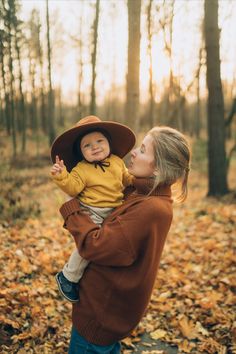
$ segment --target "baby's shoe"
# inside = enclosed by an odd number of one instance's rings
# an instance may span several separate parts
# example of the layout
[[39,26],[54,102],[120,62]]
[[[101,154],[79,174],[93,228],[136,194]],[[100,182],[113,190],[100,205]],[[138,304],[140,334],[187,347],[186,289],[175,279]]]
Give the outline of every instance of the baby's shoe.
[[79,301],[78,290],[78,284],[70,281],[65,277],[62,271],[58,273],[57,273],[55,277],[58,285],[58,287],[63,297],[67,299],[69,301],[73,303],[77,302]]

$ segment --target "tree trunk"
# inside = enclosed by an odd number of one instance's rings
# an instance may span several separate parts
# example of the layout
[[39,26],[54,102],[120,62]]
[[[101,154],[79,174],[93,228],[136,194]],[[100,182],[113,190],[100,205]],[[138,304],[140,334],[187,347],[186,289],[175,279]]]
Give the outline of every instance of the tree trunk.
[[64,127],[65,124],[64,119],[63,108],[62,99],[62,95],[61,91],[62,93],[61,86],[58,90],[58,105],[57,103],[58,109],[58,123],[60,127]]
[[149,115],[148,119],[150,123],[150,128],[154,127],[155,122],[154,117],[154,102],[153,83],[153,76],[152,67],[153,63],[152,56],[152,28],[151,24],[152,24],[151,20],[152,10],[152,4],[153,0],[149,0],[149,2],[147,10],[147,14],[148,34],[148,45],[149,65]]
[[31,111],[30,109],[31,115],[32,129],[34,136],[34,137],[36,144],[36,151],[37,157],[39,154],[39,134],[38,130],[39,126],[38,121],[37,100],[37,96],[36,92],[35,81],[36,69],[35,60],[32,58],[31,57],[29,68],[29,75],[31,83]]
[[39,62],[40,68],[40,79],[41,83],[40,94],[40,110],[41,120],[40,118],[41,123],[41,127],[44,133],[47,133],[47,127],[48,129],[47,122],[46,109],[44,87],[44,82],[43,63],[43,53],[40,41],[40,31],[41,25],[38,18],[38,24],[37,43],[37,49]]
[[204,20],[205,42],[206,48],[207,70],[208,104],[208,168],[209,178],[208,195],[210,196],[225,195],[228,191],[226,174],[226,169],[225,136],[224,105],[221,81],[220,68],[219,43],[218,11],[218,0],[205,0],[205,16]]
[[128,0],[128,26],[129,30],[128,41],[128,70],[127,74],[126,99],[126,119],[132,129],[138,132],[139,124],[139,91],[140,51],[140,22],[141,4],[141,0]]
[[198,139],[200,138],[201,122],[201,110],[200,103],[201,105],[200,94],[200,76],[198,76],[197,79],[197,84],[196,93],[197,99],[195,113],[195,130],[194,128],[196,138]]
[[79,35],[80,37],[78,43],[79,54],[78,67],[79,65],[78,72],[79,70],[78,77],[78,98],[77,109],[78,117],[82,117],[83,115],[84,108],[83,107],[82,90],[83,76],[84,67],[83,58],[83,48],[84,48],[82,32],[83,28],[83,18],[84,10],[83,12],[84,7],[84,3],[82,3],[82,10],[80,18],[79,29]]
[[169,73],[168,84],[169,86],[166,91],[164,105],[164,116],[167,117],[167,121],[169,125],[178,126],[178,123],[172,113],[172,111],[176,109],[175,106],[176,97],[175,96],[174,78],[173,71],[173,57],[172,53],[173,31],[174,9],[175,4],[174,0],[169,1],[163,0],[164,19],[161,25],[163,32],[165,47],[166,52],[168,56],[169,64]]
[[9,136],[11,133],[11,129],[10,118],[10,104],[9,93],[7,88],[6,79],[6,75],[4,63],[4,53],[3,38],[1,38],[0,41],[0,51],[1,71],[3,87],[4,100],[5,104],[4,109],[4,123],[6,127],[7,133]]
[[93,42],[92,61],[92,76],[91,95],[90,110],[90,114],[96,115],[96,94],[95,90],[96,72],[96,66],[97,46],[98,31],[99,15],[99,10],[100,0],[96,0],[96,11],[93,28]]
[[9,76],[10,98],[10,115],[12,140],[13,150],[13,156],[15,157],[17,152],[16,133],[15,121],[14,92],[14,77],[13,64],[12,43],[12,30],[13,26],[14,6],[14,0],[12,0],[8,2],[9,8],[7,11],[7,17],[6,26],[7,30],[8,54],[9,55],[8,62]]
[[49,83],[48,104],[48,124],[49,130],[48,128],[49,138],[49,145],[51,145],[55,138],[55,129],[54,108],[54,98],[52,86],[51,73],[51,55],[50,36],[50,32],[49,13],[48,0],[46,0],[46,12],[47,32],[47,44],[48,54],[47,52],[48,58],[48,79]]
[[201,138],[200,137],[201,127],[201,108],[200,89],[200,76],[202,64],[202,56],[203,48],[202,45],[199,51],[199,60],[198,69],[196,75],[196,93],[197,101],[195,107],[195,112],[194,123],[193,132],[197,139]]
[[[25,104],[23,91],[22,86],[23,79],[21,62],[21,58],[20,47],[18,43],[18,39],[16,37],[15,49],[16,47],[17,58],[19,69],[19,84],[20,104],[20,120],[22,139],[22,144],[21,148],[22,152],[25,152],[26,146],[26,122],[25,115],[26,117],[25,110]],[[17,28],[15,28],[16,32],[16,36],[17,34]]]
[[[170,109],[175,100],[175,96],[174,89],[175,91],[174,84],[173,65],[173,64],[172,45],[173,47],[173,28],[174,12],[174,8],[175,2],[176,1],[172,0],[170,4],[171,7],[170,12],[169,32],[169,64],[170,68],[169,81],[169,88],[168,103],[169,105],[168,110],[170,113],[171,109]],[[177,125],[178,128],[181,129],[178,119],[177,120],[177,121],[172,123],[170,120],[170,124]]]

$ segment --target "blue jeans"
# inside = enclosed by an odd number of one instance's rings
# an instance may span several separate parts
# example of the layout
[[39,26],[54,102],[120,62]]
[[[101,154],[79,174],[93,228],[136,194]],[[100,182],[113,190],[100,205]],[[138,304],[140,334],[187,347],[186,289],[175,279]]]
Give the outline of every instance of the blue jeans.
[[73,326],[72,329],[70,343],[69,350],[68,354],[120,354],[120,343],[118,342],[111,345],[103,346],[93,344],[89,342],[84,338],[80,336],[76,329]]

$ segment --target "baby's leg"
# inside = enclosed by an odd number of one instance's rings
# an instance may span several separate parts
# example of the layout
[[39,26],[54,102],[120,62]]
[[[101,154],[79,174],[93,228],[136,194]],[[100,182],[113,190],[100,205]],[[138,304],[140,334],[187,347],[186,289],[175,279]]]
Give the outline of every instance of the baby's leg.
[[[78,283],[82,276],[86,267],[88,266],[89,262],[81,257],[77,249],[75,249],[72,253],[68,261],[64,266],[62,271],[65,277],[70,281],[74,283]],[[104,220],[101,216],[96,213],[92,213],[90,210],[84,208],[85,210],[89,215],[93,221],[94,222],[100,226]]]
[[[57,273],[56,278],[60,292],[65,298],[71,302],[75,302],[79,301],[78,290],[78,281],[82,278],[85,268],[88,266],[89,262],[81,257],[77,249],[75,249],[71,255],[68,261],[63,268],[61,272]],[[105,217],[107,217],[109,213],[114,209],[110,208],[97,208],[89,207],[81,204],[81,210],[90,216],[94,223],[95,223],[101,227]]]
[[64,265],[63,270],[56,274],[56,279],[58,286],[59,289],[64,298],[73,303],[79,301],[78,286],[78,282],[81,278],[85,269],[87,266],[89,262],[82,258],[79,254],[77,249],[75,250],[74,250],[70,257],[68,262]]
[[80,256],[77,249],[75,249],[72,253],[68,261],[64,266],[62,271],[65,277],[70,281],[76,283],[80,280],[83,274],[85,269],[89,263],[90,262],[86,260]]

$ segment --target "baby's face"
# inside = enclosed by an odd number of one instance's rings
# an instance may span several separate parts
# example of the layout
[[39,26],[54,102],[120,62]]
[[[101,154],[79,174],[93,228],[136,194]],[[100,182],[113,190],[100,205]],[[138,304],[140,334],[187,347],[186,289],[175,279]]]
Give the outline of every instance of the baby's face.
[[105,159],[110,153],[110,148],[109,143],[106,137],[100,132],[91,132],[83,137],[80,145],[81,151],[85,159],[90,162],[99,161],[101,161]]

